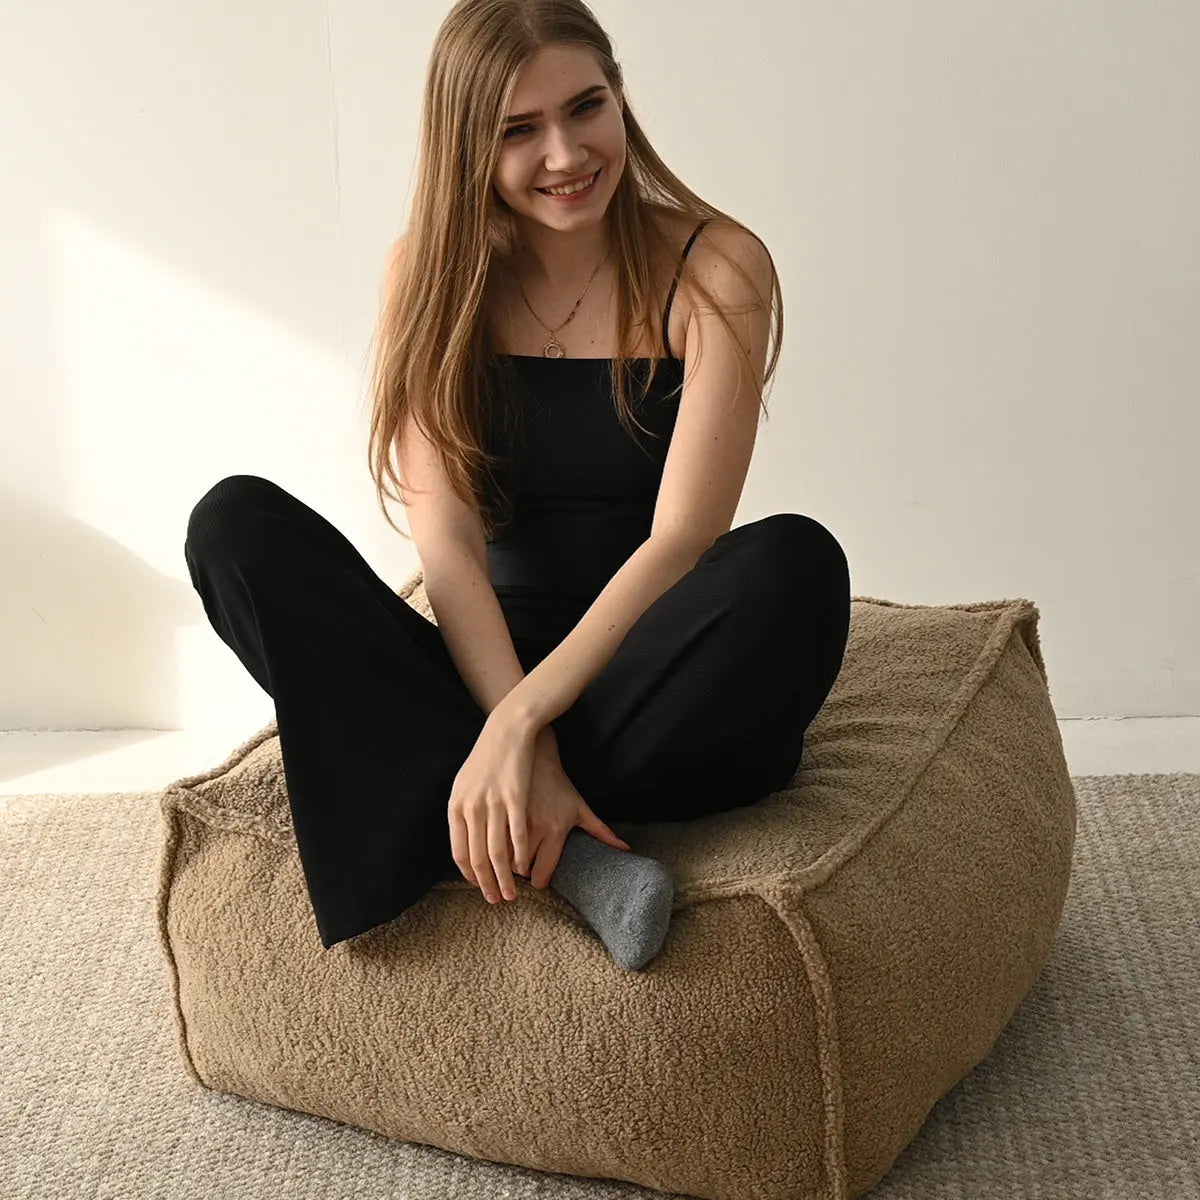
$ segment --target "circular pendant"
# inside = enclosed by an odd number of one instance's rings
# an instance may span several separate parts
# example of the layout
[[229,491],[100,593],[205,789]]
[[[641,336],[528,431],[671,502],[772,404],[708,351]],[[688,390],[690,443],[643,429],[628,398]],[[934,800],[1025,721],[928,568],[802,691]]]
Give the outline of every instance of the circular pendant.
[[544,357],[557,359],[565,357],[565,348],[552,337],[551,341],[544,348],[543,353]]

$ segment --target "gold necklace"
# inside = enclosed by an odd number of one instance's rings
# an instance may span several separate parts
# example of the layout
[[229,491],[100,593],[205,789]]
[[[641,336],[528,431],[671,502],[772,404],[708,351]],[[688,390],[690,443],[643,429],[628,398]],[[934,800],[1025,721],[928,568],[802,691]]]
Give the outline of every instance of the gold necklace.
[[574,316],[587,291],[599,270],[607,260],[611,252],[611,245],[601,262],[593,272],[580,296],[567,319],[556,329],[552,330],[541,321],[533,311],[519,279],[515,280],[528,309],[535,318],[550,334],[550,341],[543,347],[543,357],[560,359],[566,356],[565,349],[555,336],[558,330],[563,328]]

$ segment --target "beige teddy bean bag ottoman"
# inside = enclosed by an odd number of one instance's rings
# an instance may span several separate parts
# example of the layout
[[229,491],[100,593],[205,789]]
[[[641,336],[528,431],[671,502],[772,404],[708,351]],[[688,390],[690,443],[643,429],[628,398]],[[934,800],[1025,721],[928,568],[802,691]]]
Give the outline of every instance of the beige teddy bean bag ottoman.
[[[1048,960],[1067,893],[1075,832],[1075,801],[1040,653],[1037,608],[1026,599],[933,608],[855,597],[843,671],[807,734],[803,760],[791,786],[748,807],[684,823],[615,824],[638,852],[663,860],[676,880],[674,911],[664,948],[643,972],[622,971],[567,901],[522,882],[518,903],[489,907],[465,881],[445,880],[394,921],[325,951],[316,935],[293,835],[274,722],[213,770],[168,786],[161,799],[165,830],[157,911],[183,1065],[197,1084],[472,1157],[588,1177],[612,1178],[711,1200],[791,1200],[861,1196],[886,1174],[937,1102],[986,1056]],[[417,572],[399,593],[431,620]]]

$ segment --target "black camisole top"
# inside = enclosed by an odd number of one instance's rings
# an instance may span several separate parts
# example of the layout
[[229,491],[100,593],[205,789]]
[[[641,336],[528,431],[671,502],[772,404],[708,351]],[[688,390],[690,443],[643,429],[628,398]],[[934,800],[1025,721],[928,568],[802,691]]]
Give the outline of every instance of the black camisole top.
[[[498,474],[513,505],[512,516],[487,543],[491,582],[514,641],[558,642],[570,631],[616,571],[650,534],[658,489],[677,414],[685,363],[671,354],[667,322],[683,264],[679,264],[662,319],[663,353],[644,401],[637,403],[651,359],[635,359],[629,364],[637,419],[653,437],[633,426],[634,439],[620,423],[610,391],[614,359],[566,358],[497,354],[495,358],[503,387],[511,388],[518,419],[515,431],[504,444],[491,443],[504,462]],[[696,228],[682,253],[685,259],[707,219]]]

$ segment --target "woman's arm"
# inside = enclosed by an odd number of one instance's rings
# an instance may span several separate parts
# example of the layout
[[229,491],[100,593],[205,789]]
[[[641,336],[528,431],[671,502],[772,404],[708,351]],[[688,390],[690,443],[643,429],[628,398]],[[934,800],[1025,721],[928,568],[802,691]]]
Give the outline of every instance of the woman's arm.
[[440,547],[436,556],[426,567],[425,590],[443,639],[462,679],[485,713],[490,714],[525,676],[514,646],[504,615],[490,581],[486,557],[481,560],[469,546],[451,544]]
[[[426,594],[444,641],[467,688],[488,715],[524,676],[500,604],[491,586],[483,521],[477,507],[463,501],[453,490],[439,458],[410,414],[400,432],[398,453],[401,477],[411,493],[406,512],[422,567]],[[381,305],[385,304],[400,280],[405,244],[403,234],[388,252],[381,287]]]

